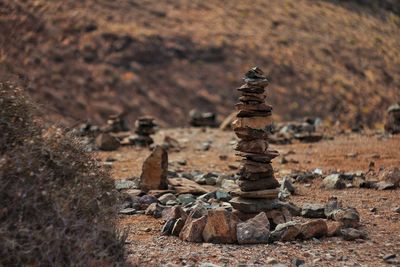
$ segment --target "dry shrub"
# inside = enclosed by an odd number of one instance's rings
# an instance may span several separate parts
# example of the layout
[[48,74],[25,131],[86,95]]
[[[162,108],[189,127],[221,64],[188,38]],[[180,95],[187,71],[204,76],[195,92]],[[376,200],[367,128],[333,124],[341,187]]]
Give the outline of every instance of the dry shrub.
[[96,162],[87,155],[79,142],[59,129],[43,130],[38,122],[34,121],[34,109],[23,95],[20,90],[6,83],[0,83],[0,266],[19,266],[23,265],[44,266],[97,266],[124,265],[124,237],[116,229],[116,210],[117,198],[113,183],[107,172],[101,169]]

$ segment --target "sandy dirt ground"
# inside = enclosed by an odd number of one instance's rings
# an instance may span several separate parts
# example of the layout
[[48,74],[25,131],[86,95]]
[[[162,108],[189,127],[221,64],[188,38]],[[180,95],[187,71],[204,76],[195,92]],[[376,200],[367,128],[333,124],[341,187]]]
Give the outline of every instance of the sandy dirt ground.
[[[196,266],[208,262],[223,266],[270,266],[274,261],[290,266],[292,259],[302,259],[310,266],[388,266],[383,260],[384,255],[395,254],[400,258],[400,214],[395,212],[395,208],[400,206],[400,190],[381,191],[370,189],[351,188],[340,190],[326,190],[320,188],[320,180],[314,180],[310,186],[295,184],[298,194],[288,200],[300,206],[304,203],[325,203],[329,197],[336,196],[347,206],[355,207],[360,213],[362,226],[368,233],[369,239],[361,241],[345,241],[338,237],[264,245],[227,245],[203,243],[197,244],[184,242],[175,237],[161,236],[160,231],[163,224],[162,220],[143,215],[120,216],[121,229],[128,230],[128,260],[139,266],[157,266],[170,264]],[[350,133],[335,136],[330,140],[325,140],[311,144],[296,143],[288,145],[271,145],[289,160],[293,159],[299,163],[280,164],[280,157],[272,162],[278,178],[292,171],[299,170],[304,171],[319,168],[326,174],[332,171],[367,171],[370,162],[374,161],[376,171],[380,168],[400,167],[400,136],[385,138],[373,133],[356,134]],[[228,174],[235,173],[228,165],[238,165],[233,148],[236,138],[232,132],[224,132],[217,130],[188,128],[160,130],[155,137],[155,143],[160,144],[166,135],[177,139],[184,148],[179,152],[169,153],[169,170],[192,172],[196,170],[203,172],[214,171]],[[122,147],[118,151],[98,153],[98,157],[104,160],[108,157],[115,158],[112,168],[112,174],[115,179],[130,179],[140,175],[141,167],[150,150],[131,147]],[[212,141],[209,151],[201,150],[202,142]],[[187,160],[187,165],[181,166],[176,162],[180,160]],[[220,159],[221,154],[227,156],[225,160]],[[370,211],[373,207],[377,211]]]

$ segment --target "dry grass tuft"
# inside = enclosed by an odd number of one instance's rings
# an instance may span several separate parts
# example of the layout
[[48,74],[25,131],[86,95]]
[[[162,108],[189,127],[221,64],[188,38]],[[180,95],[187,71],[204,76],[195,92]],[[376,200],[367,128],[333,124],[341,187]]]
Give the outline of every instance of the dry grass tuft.
[[20,90],[7,83],[0,83],[0,228],[0,266],[21,266],[25,265],[42,266],[97,266],[124,265],[124,237],[116,229],[116,208],[117,198],[113,183],[107,172],[103,171],[84,151],[80,143],[70,135],[59,129],[43,130],[38,123],[34,121],[35,110]]

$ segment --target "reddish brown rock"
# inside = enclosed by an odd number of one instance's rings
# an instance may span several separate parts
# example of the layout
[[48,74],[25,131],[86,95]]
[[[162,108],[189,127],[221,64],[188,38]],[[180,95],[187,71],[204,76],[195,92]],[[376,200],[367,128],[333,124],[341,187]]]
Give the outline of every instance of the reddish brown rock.
[[244,128],[249,127],[253,129],[264,129],[269,126],[272,122],[270,118],[268,117],[252,117],[250,118],[237,118],[237,119],[233,121],[232,125],[235,132],[237,128]]
[[281,241],[283,242],[296,240],[295,239],[299,236],[300,232],[300,228],[301,226],[299,222],[293,221],[291,221],[286,223],[277,225],[275,229],[271,234],[271,240],[274,241]]
[[111,151],[116,150],[119,148],[120,144],[118,140],[114,137],[111,135],[107,133],[102,133],[98,135],[95,141],[96,147],[101,150],[106,151]]
[[235,105],[238,111],[237,116],[238,118],[242,117],[245,118],[262,117],[266,117],[270,116],[272,111],[272,107],[264,103],[250,102],[252,103],[238,103]]
[[188,193],[193,194],[201,194],[208,193],[210,190],[206,188],[191,180],[184,178],[168,178],[168,183],[173,186],[177,194],[184,194]]
[[273,169],[271,164],[269,163],[260,162],[256,162],[248,160],[242,160],[243,164],[244,163],[242,168],[241,170],[241,174],[248,173],[270,173],[272,176],[273,174]]
[[238,190],[231,192],[231,195],[245,198],[264,199],[274,199],[278,198],[279,193],[279,189],[268,189],[266,190],[262,190],[252,191],[246,192]]
[[166,150],[160,146],[156,146],[153,151],[143,164],[142,169],[142,173],[140,179],[140,188],[145,191],[151,190],[162,189],[167,189],[168,187],[167,181],[168,161],[168,155]]
[[267,152],[268,147],[268,143],[266,140],[260,139],[257,139],[253,140],[240,140],[237,145],[235,149],[235,150],[243,152],[254,153],[260,154],[263,153]]
[[327,235],[328,231],[328,228],[326,223],[324,219],[319,219],[317,220],[313,220],[302,224],[300,228],[300,235],[303,239],[307,239],[323,237]]
[[269,138],[267,137],[269,136],[268,132],[263,129],[253,129],[249,127],[239,127],[234,130],[237,137],[243,140],[263,139]]
[[327,224],[327,236],[331,237],[335,236],[339,236],[340,235],[340,231],[342,228],[342,224],[340,222],[332,221],[328,221]]
[[184,221],[186,221],[187,217],[187,215],[185,211],[183,210],[181,206],[177,205],[170,208],[167,208],[162,211],[162,218],[166,221],[170,220],[171,219],[181,219]]
[[234,243],[237,241],[236,232],[236,226],[239,221],[238,217],[234,214],[222,208],[212,209],[208,211],[208,215],[207,222],[204,228],[202,235],[205,242],[214,243]]
[[203,241],[202,234],[205,226],[207,222],[207,215],[203,215],[202,217],[198,218],[188,218],[185,223],[179,235],[179,238],[184,241],[192,242],[196,242],[199,243]]

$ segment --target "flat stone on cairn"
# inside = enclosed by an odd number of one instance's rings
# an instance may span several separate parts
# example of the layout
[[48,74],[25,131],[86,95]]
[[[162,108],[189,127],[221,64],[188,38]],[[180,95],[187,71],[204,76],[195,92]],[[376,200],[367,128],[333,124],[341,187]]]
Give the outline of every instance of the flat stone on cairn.
[[233,129],[240,140],[235,148],[238,156],[242,157],[242,166],[239,172],[240,177],[238,183],[240,191],[233,192],[235,196],[230,202],[234,208],[244,213],[257,213],[274,209],[279,207],[278,194],[279,182],[275,179],[271,160],[279,155],[278,152],[269,149],[268,141],[269,131],[267,130],[271,123],[270,117],[272,112],[272,107],[265,103],[265,87],[268,85],[268,81],[261,69],[254,67],[246,73],[244,78],[245,84],[237,89],[243,94],[239,99],[239,103],[235,104],[237,111],[236,120],[232,123]]
[[155,133],[155,126],[158,126],[154,123],[154,119],[150,117],[142,117],[137,119],[135,123],[135,130],[136,136],[129,141],[131,141],[133,145],[146,147],[151,145],[154,141],[150,135],[156,134]]

